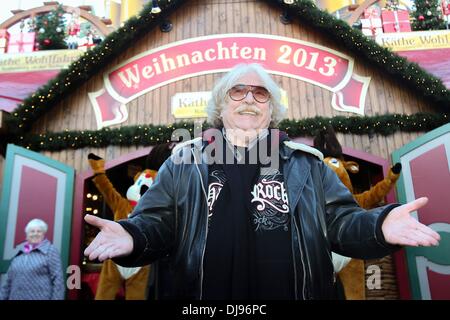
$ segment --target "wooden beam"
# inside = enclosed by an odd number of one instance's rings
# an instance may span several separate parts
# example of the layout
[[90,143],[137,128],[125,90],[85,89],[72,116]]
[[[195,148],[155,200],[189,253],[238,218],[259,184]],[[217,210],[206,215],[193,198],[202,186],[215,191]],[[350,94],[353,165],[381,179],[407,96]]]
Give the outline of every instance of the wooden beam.
[[111,25],[112,23],[111,19],[107,18],[102,18],[101,21],[106,25]]
[[379,2],[381,0],[367,0],[360,4],[359,6],[351,15],[347,20],[347,23],[351,26],[357,21],[364,12],[365,8],[366,9],[375,3]]
[[[20,11],[12,17],[8,19],[0,24],[0,29],[7,29],[24,19],[41,14],[46,14],[44,13],[50,12],[56,9],[58,7],[55,5],[50,5],[46,6],[40,7]],[[95,16],[86,10],[79,8],[68,6],[63,5],[63,10],[68,13],[73,12],[79,9],[80,16],[91,23],[102,35],[107,36],[112,30],[104,24],[99,17]],[[91,6],[85,6],[91,8]]]
[[91,12],[92,10],[92,6],[90,5],[81,5],[77,7],[88,12]]

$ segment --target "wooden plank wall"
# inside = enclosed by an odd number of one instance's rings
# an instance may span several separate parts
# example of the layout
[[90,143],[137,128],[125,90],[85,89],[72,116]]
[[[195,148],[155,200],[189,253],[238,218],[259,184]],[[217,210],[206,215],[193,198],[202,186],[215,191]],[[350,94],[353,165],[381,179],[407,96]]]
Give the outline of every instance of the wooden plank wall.
[[[194,37],[228,33],[259,33],[283,36],[306,41],[325,46],[350,55],[347,50],[310,27],[296,24],[283,25],[279,18],[281,12],[278,8],[269,6],[263,1],[231,0],[191,0],[170,17],[174,27],[171,32],[166,33],[156,30],[147,35],[117,57],[89,81],[78,88],[75,93],[61,101],[52,112],[40,118],[31,129],[36,133],[50,131],[57,132],[65,130],[96,130],[96,123],[93,110],[88,97],[88,92],[93,92],[103,88],[102,75],[109,69],[145,51],[174,42]],[[400,83],[391,79],[382,71],[368,65],[356,57],[355,74],[372,77],[366,101],[366,115],[393,113],[411,114],[420,111],[432,110],[423,99]],[[175,82],[141,96],[128,104],[129,120],[115,127],[142,124],[166,124],[176,121],[170,113],[170,100],[173,95],[180,92],[208,91],[221,75],[213,74],[200,76]],[[288,117],[292,119],[302,119],[319,115],[328,117],[348,114],[332,110],[331,103],[332,93],[326,90],[308,83],[285,77],[275,76],[276,81],[289,94],[289,110]],[[398,133],[386,137],[377,135],[373,136],[363,135],[337,134],[343,146],[349,147],[388,159],[393,151],[415,139],[423,133]],[[114,159],[140,149],[134,146],[124,147],[110,146],[105,148],[88,148],[55,152],[42,152],[44,155],[72,166],[79,173],[89,169],[87,156],[91,151],[107,160]],[[5,159],[0,157],[0,169]]]
[[[173,42],[189,38],[216,34],[246,32],[278,35],[302,40],[329,47],[344,53],[351,55],[345,48],[341,47],[325,36],[307,26],[295,24],[283,25],[278,18],[281,12],[278,8],[269,6],[263,1],[229,0],[194,0],[183,6],[170,17],[174,27],[168,34],[156,29],[117,57],[114,61],[76,91],[76,93],[64,99],[54,110],[37,121],[33,128],[34,132],[73,130],[96,130],[95,117],[87,93],[99,90],[103,86],[102,74],[110,68],[145,51]],[[366,102],[366,114],[404,113],[408,114],[430,109],[425,101],[410,90],[386,76],[385,72],[364,63],[356,57],[355,74],[372,77]],[[163,124],[176,121],[170,113],[170,99],[177,92],[208,91],[220,74],[200,76],[175,82],[141,96],[128,104],[129,118],[126,122],[117,126],[125,126],[139,124]],[[285,77],[275,76],[276,81],[289,93],[289,118],[298,119],[313,117],[317,115],[325,116],[348,115],[331,108],[332,93],[324,89],[305,82]],[[338,137],[343,145],[379,156],[388,158],[392,151],[413,140],[422,134],[398,133],[387,137],[377,136],[339,134]],[[71,150],[54,153],[45,153],[53,158],[65,162],[79,170],[87,169],[83,160],[92,149],[88,150]],[[134,147],[109,147],[104,150],[97,150],[109,158],[119,156],[131,151]]]

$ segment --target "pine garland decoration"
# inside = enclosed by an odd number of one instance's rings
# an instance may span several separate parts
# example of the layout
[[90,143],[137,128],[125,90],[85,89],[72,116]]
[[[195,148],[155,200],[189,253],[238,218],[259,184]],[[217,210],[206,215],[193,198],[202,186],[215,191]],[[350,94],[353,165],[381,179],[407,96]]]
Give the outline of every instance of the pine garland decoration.
[[[27,146],[35,150],[39,150],[41,145],[51,147],[55,142],[50,143],[45,139],[39,139],[34,135],[26,134],[35,120],[52,109],[55,105],[89,79],[116,57],[128,48],[130,43],[135,42],[143,36],[155,28],[169,15],[182,4],[186,2],[182,0],[158,0],[162,12],[158,14],[151,13],[151,1],[139,15],[131,18],[120,28],[106,37],[102,43],[84,54],[67,69],[60,72],[58,76],[42,87],[14,110],[6,119],[9,135],[8,141]],[[427,73],[416,64],[412,63],[388,50],[362,34],[360,30],[351,28],[347,23],[321,10],[311,0],[296,0],[293,4],[287,5],[281,0],[265,0],[270,4],[285,9],[293,20],[313,27],[332,39],[340,46],[342,46],[394,77],[420,94],[432,104],[440,114],[427,114],[423,115],[425,122],[419,122],[423,127],[412,128],[401,125],[395,126],[396,130],[417,130],[421,131],[425,128],[435,128],[436,123],[447,123],[447,114],[450,110],[450,92],[443,84],[441,80]],[[369,121],[372,125],[378,121],[378,116],[371,117],[350,117],[352,126],[346,128],[364,128],[364,122]],[[99,139],[106,133],[100,131],[90,131],[89,141],[85,142],[85,146],[94,146],[91,141],[107,141]],[[114,134],[106,139],[113,144],[118,142],[114,132],[127,131],[134,127],[125,127],[121,129],[103,130]],[[62,143],[62,147],[82,147],[78,142]],[[384,134],[385,128],[374,128],[374,132]],[[58,137],[58,133],[46,134],[46,137]],[[345,127],[337,126],[337,131],[346,131]],[[306,119],[300,121],[311,121],[315,124],[317,119]],[[73,133],[77,137],[85,137],[85,134]],[[352,134],[364,129],[352,129]],[[339,121],[340,117],[336,117],[329,120]],[[296,127],[295,132],[304,132]],[[302,122],[298,122],[299,126],[303,127]],[[423,114],[418,114],[418,120]],[[143,145],[148,142],[144,140]],[[390,115],[385,116],[390,119]]]
[[[35,151],[40,151],[44,150],[55,151],[66,149],[75,149],[87,147],[105,147],[109,145],[125,146],[134,145],[145,146],[174,141],[179,141],[179,137],[173,135],[175,129],[187,129],[190,134],[190,139],[195,138],[194,133],[210,128],[210,124],[204,123],[200,125],[192,122],[181,122],[176,124],[157,126],[150,125],[144,126],[131,126],[112,129],[106,128],[96,131],[77,131],[49,132],[42,134],[25,135],[19,137],[17,144]],[[313,136],[327,125],[331,125],[338,132],[361,135],[373,135],[377,134],[386,136],[399,131],[408,132],[427,132],[450,122],[450,114],[440,114],[418,113],[413,115],[391,114],[364,117],[354,116],[350,117],[338,116],[332,118],[318,117],[301,120],[285,120],[280,123],[279,129],[286,132],[290,137]]]

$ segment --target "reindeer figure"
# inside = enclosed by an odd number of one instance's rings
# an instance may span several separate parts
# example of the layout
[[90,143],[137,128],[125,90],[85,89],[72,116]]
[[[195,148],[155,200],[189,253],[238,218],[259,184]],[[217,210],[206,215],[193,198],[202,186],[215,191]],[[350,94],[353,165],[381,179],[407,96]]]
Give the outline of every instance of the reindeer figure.
[[[400,176],[401,168],[401,164],[397,163],[390,169],[386,177],[368,190],[362,193],[354,194],[354,192],[349,173],[355,174],[359,172],[359,164],[353,161],[345,161],[343,155],[341,146],[332,127],[328,126],[326,129],[321,131],[314,139],[314,147],[321,151],[324,155],[324,161],[337,175],[343,183],[352,193],[356,201],[362,208],[369,209],[377,206],[391,190]],[[365,278],[364,261],[357,259],[350,259],[347,265],[340,270],[338,274],[344,288],[346,299],[351,300],[361,300],[365,299]],[[333,253],[333,257],[340,256]]]

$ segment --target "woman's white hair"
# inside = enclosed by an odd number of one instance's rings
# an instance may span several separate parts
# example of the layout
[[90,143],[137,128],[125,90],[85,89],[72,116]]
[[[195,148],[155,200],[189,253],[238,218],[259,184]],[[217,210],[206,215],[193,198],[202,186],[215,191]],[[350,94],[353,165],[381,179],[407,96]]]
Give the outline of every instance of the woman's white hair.
[[216,84],[212,91],[211,99],[208,101],[207,110],[208,122],[217,128],[223,127],[223,122],[221,116],[222,110],[227,106],[228,93],[229,89],[238,84],[238,80],[243,76],[250,73],[256,74],[262,81],[264,86],[270,93],[270,104],[272,112],[270,126],[272,128],[276,127],[286,114],[286,108],[281,103],[281,91],[279,87],[268,73],[264,70],[262,66],[253,62],[252,64],[240,64],[236,66],[221,78]]
[[25,233],[28,233],[31,228],[39,228],[45,233],[47,232],[48,228],[48,226],[43,220],[39,219],[32,219],[32,220],[28,222],[25,228]]

